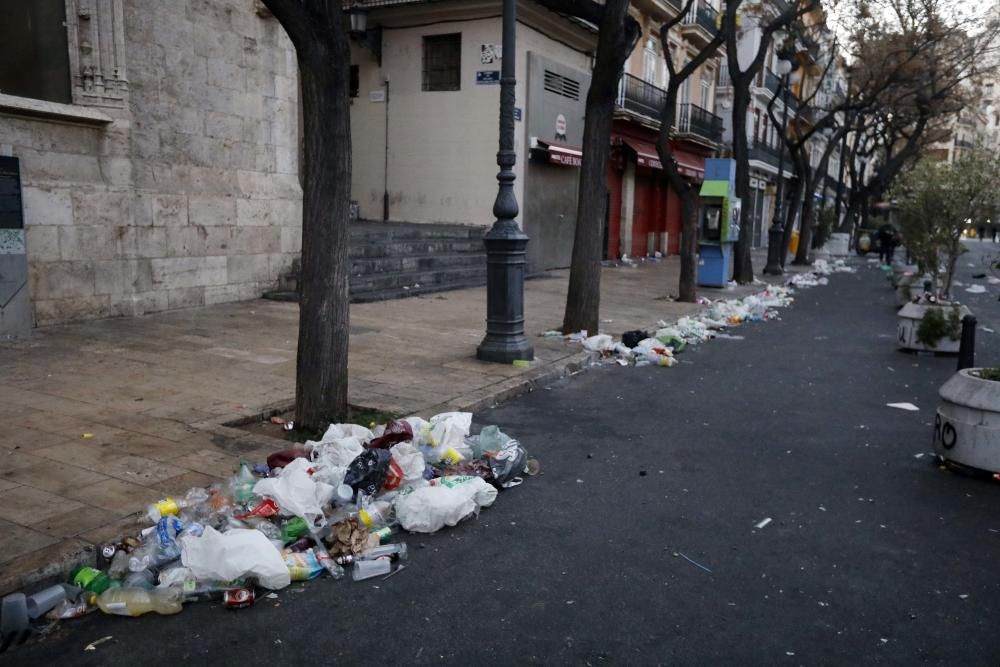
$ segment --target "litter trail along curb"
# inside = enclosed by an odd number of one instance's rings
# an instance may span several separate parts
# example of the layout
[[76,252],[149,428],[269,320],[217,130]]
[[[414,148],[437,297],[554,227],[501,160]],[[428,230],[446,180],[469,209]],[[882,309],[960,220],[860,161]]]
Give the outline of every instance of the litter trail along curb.
[[[10,564],[0,578],[0,596],[18,590],[34,589],[65,581],[70,571],[81,565],[97,565],[98,550],[103,542],[115,541],[139,523],[140,511],[118,520],[103,536],[100,543],[77,538],[64,541],[37,552],[31,562],[18,562]],[[426,414],[449,411],[478,412],[530,392],[537,388],[589,369],[592,352],[582,350],[536,366],[523,373],[422,410]],[[289,397],[248,410],[236,412],[216,420],[189,424],[191,428],[224,438],[237,439],[254,447],[269,447],[275,451],[287,447],[287,442],[261,435],[252,434],[235,427],[265,420],[272,415],[287,412],[293,408],[295,402]],[[789,275],[772,282],[757,283],[747,295],[759,294],[774,285],[785,284]],[[656,321],[646,323],[645,328],[656,328]],[[705,305],[696,312],[703,313],[711,306]],[[672,318],[668,323],[675,322],[677,318]],[[805,272],[811,267],[802,267]]]

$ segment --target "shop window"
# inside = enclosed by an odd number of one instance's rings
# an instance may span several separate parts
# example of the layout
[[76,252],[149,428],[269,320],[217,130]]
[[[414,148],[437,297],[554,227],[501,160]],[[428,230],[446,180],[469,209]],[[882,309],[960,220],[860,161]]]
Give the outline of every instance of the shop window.
[[66,23],[65,0],[0,0],[0,63],[0,93],[62,103],[71,103],[71,85]]
[[423,37],[423,91],[456,91],[461,89],[461,33],[441,35],[427,36]]

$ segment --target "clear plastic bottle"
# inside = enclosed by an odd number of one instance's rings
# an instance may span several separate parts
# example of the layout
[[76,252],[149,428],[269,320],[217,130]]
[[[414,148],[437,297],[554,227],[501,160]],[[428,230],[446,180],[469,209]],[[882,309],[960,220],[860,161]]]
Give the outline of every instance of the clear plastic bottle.
[[106,591],[97,597],[97,605],[106,614],[136,617],[151,612],[166,615],[179,613],[183,607],[184,595],[183,591],[168,588],[150,591],[136,588],[119,588]]
[[109,577],[114,580],[120,580],[128,573],[129,555],[124,549],[119,549],[115,554],[111,561],[108,571]]
[[249,503],[254,497],[253,489],[257,481],[248,465],[245,461],[241,461],[240,470],[238,474],[231,479],[231,486],[232,496],[235,502],[242,505]]
[[408,557],[408,551],[406,543],[402,543],[385,544],[365,551],[355,556],[355,560],[375,560],[385,558],[393,561],[398,560],[406,560]]

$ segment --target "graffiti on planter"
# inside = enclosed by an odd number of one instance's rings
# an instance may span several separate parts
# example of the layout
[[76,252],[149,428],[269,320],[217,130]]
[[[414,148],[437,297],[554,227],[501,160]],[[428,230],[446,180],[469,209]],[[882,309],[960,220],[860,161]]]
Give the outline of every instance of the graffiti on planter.
[[955,447],[957,440],[957,431],[951,423],[942,419],[940,413],[935,417],[934,436],[934,443],[939,443],[944,449],[949,450]]

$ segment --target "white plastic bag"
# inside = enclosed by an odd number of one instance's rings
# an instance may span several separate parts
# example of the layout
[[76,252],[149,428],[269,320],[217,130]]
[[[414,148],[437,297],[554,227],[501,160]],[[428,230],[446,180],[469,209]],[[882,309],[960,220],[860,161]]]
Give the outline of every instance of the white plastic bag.
[[359,455],[364,451],[362,443],[358,438],[351,436],[318,442],[310,441],[306,442],[306,449],[311,449],[313,460],[323,460],[326,465],[346,467]]
[[467,494],[444,486],[428,486],[414,489],[408,493],[400,493],[394,504],[396,515],[405,530],[418,533],[434,533],[445,525],[453,526],[476,511],[476,504]]
[[614,342],[611,336],[606,334],[599,334],[587,338],[581,342],[585,349],[592,352],[604,352],[611,349],[614,345]]
[[363,444],[367,444],[375,436],[369,429],[357,424],[331,424],[320,441],[325,442],[351,437],[356,438]]
[[445,476],[431,481],[433,486],[442,486],[457,491],[472,500],[476,504],[477,508],[488,507],[492,505],[498,494],[497,489],[478,476]]
[[416,480],[423,478],[424,471],[426,466],[424,456],[410,443],[400,443],[393,446],[390,450],[393,460],[403,472],[403,483],[408,484]]
[[427,445],[425,431],[429,430],[429,422],[418,416],[410,416],[401,420],[410,424],[413,435],[412,445],[419,447]]
[[286,587],[290,582],[290,573],[279,550],[259,531],[252,529],[232,529],[223,534],[207,526],[201,536],[183,536],[179,537],[182,564],[191,570],[196,579],[206,581],[231,581],[244,576],[251,575],[257,578],[261,586],[274,590]]
[[335,487],[322,482],[316,482],[308,472],[311,462],[303,458],[297,458],[290,462],[278,477],[261,479],[254,485],[254,495],[272,498],[284,512],[293,514],[302,518],[308,523],[319,525],[326,524],[322,508],[331,501]]
[[473,414],[466,412],[448,412],[433,416],[425,429],[425,437],[429,444],[436,449],[444,449],[464,446],[464,437],[469,436]]

